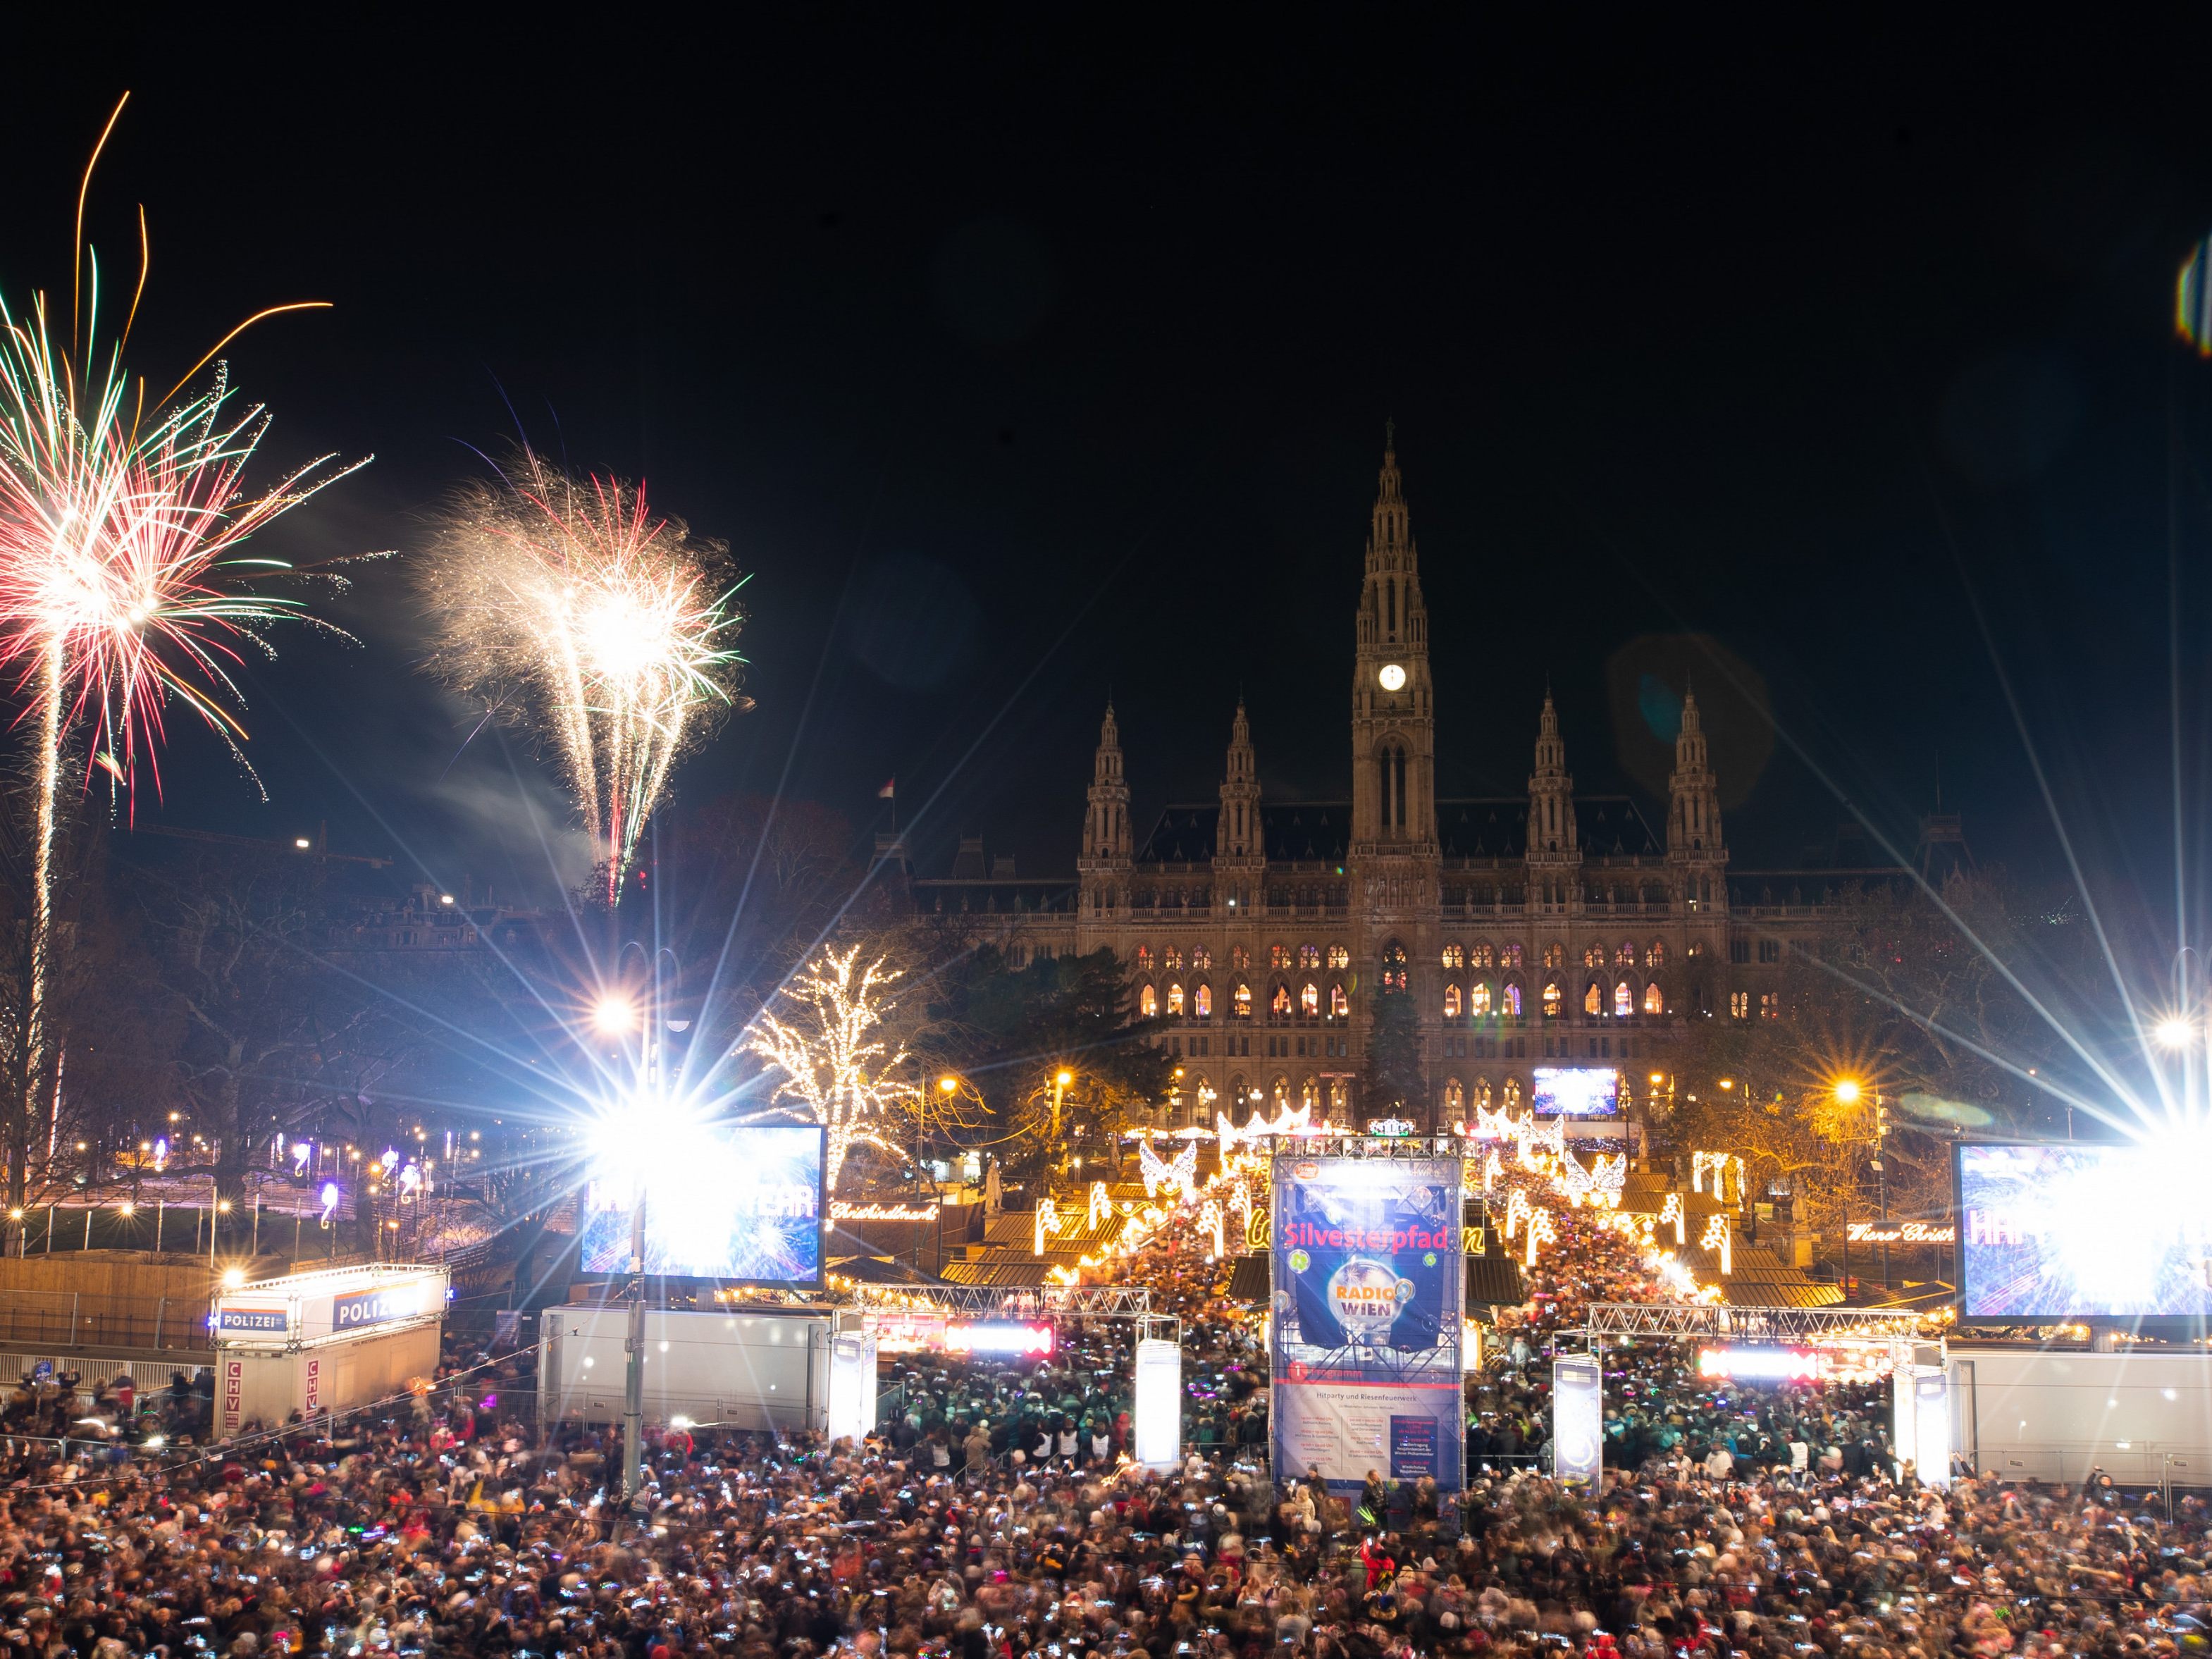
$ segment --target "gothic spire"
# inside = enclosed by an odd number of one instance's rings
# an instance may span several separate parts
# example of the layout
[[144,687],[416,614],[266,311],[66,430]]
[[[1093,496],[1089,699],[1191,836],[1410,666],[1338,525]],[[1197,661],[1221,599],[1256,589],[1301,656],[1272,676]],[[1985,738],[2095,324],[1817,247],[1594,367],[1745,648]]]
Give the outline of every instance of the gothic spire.
[[1374,507],[1366,563],[1370,573],[1379,569],[1412,571],[1415,568],[1415,551],[1395,446],[1395,422],[1386,423],[1386,446],[1378,479],[1378,492]]
[[1221,805],[1216,838],[1217,858],[1251,858],[1262,852],[1256,762],[1245,707],[1241,696],[1236,708],[1220,794]]
[[1547,690],[1540,715],[1539,732],[1534,748],[1534,769],[1528,782],[1530,799],[1528,849],[1531,861],[1577,858],[1577,832],[1573,804],[1573,779],[1565,769],[1564,748],[1555,704]]

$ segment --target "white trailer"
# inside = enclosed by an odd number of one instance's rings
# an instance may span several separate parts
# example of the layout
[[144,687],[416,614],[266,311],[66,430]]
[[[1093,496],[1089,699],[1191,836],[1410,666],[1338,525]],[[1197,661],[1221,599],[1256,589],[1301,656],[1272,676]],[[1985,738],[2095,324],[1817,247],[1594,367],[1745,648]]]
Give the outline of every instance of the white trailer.
[[[764,1308],[744,1313],[648,1309],[645,1315],[644,1416],[648,1423],[665,1425],[680,1417],[693,1425],[717,1425],[752,1430],[818,1431],[829,1426],[833,1359],[831,1316]],[[546,1310],[542,1318],[538,1369],[541,1422],[618,1423],[623,1409],[629,1308],[621,1302],[568,1305]],[[840,1403],[839,1431],[873,1426],[873,1366],[869,1363],[866,1405]],[[841,1394],[858,1383],[856,1355],[844,1355]]]
[[2079,1483],[2098,1468],[2124,1485],[2204,1484],[2212,1480],[2212,1356],[2202,1352],[2094,1352],[1985,1346],[1951,1343],[1954,1443],[1976,1470],[2008,1480]]
[[396,1263],[310,1272],[224,1288],[210,1316],[216,1341],[215,1425],[217,1435],[234,1434],[251,1424],[281,1425],[293,1413],[340,1413],[397,1398],[415,1379],[433,1377],[439,1360],[442,1316],[449,1292],[444,1268]]

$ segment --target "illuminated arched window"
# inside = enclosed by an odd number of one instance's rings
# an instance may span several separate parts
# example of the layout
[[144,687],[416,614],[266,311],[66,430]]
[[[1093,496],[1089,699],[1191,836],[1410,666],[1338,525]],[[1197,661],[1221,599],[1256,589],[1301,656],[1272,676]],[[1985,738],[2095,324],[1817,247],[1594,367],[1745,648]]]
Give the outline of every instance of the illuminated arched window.
[[1489,968],[1495,965],[1495,957],[1492,945],[1483,941],[1468,947],[1468,964],[1476,968]]
[[1492,1096],[1490,1083],[1486,1078],[1478,1078],[1474,1087],[1473,1097],[1474,1103],[1481,1109],[1486,1110],[1490,1108]]
[[1547,982],[1542,990],[1542,1010],[1545,1018],[1557,1018],[1564,1006],[1564,994],[1559,981],[1553,978]]
[[1300,1105],[1310,1111],[1318,1108],[1320,1104],[1320,1092],[1318,1079],[1310,1075],[1304,1081],[1301,1086]]
[[1270,1000],[1270,1011],[1277,1018],[1287,1018],[1291,1013],[1292,1006],[1291,998],[1286,986],[1279,982],[1275,987]]
[[1140,988],[1139,995],[1139,1006],[1140,1017],[1148,1019],[1157,1017],[1158,1007],[1158,998],[1154,987],[1146,983]]
[[1590,968],[1602,968],[1606,963],[1606,951],[1602,945],[1593,945],[1585,947],[1583,955],[1583,965]]
[[1291,1096],[1291,1084],[1286,1077],[1279,1076],[1273,1084],[1272,1103],[1277,1116],[1289,1107]]
[[1348,947],[1341,944],[1332,944],[1327,948],[1327,965],[1333,969],[1349,967],[1349,955]]
[[1331,985],[1329,992],[1329,1013],[1331,1018],[1348,1018],[1350,1011],[1348,994],[1340,983]]
[[1193,946],[1190,954],[1190,966],[1194,970],[1205,970],[1210,969],[1211,963],[1210,950],[1203,945]]
[[1164,949],[1163,955],[1163,965],[1167,971],[1173,972],[1179,971],[1183,964],[1180,947],[1170,946]]
[[1250,967],[1250,952],[1245,946],[1240,945],[1231,947],[1231,965],[1233,970],[1243,972]]
[[1601,1013],[1603,1006],[1602,989],[1599,981],[1593,980],[1587,985],[1583,1001],[1583,1009],[1587,1016],[1596,1017]]
[[1521,1098],[1521,1086],[1518,1079],[1508,1078],[1504,1084],[1504,1110],[1511,1115],[1517,1115]]
[[1632,988],[1624,980],[1615,984],[1613,994],[1613,1014],[1618,1018],[1629,1018],[1635,1012],[1635,1000]]
[[1644,961],[1645,968],[1653,969],[1663,966],[1667,959],[1667,947],[1663,942],[1653,941],[1646,949]]
[[1447,1080],[1444,1090],[1444,1103],[1446,1110],[1455,1115],[1463,1114],[1465,1108],[1465,1097],[1462,1086],[1459,1079],[1454,1078]]
[[1348,1106],[1348,1085],[1346,1080],[1341,1078],[1334,1078],[1330,1080],[1328,1091],[1330,1113],[1334,1115],[1344,1112]]
[[1517,941],[1500,945],[1498,966],[1517,970],[1523,966],[1522,947]]
[[1185,1012],[1185,1000],[1183,988],[1180,982],[1170,982],[1168,988],[1166,999],[1167,1011],[1171,1017],[1180,1017]]
[[1478,981],[1470,987],[1468,996],[1468,1012],[1473,1017],[1480,1018],[1486,1017],[1492,1013],[1493,1006],[1492,987],[1486,981]]
[[1559,942],[1553,942],[1545,946],[1542,954],[1542,965],[1548,969],[1554,969],[1564,966],[1565,957],[1565,947]]
[[1455,970],[1462,969],[1466,965],[1464,947],[1457,944],[1448,944],[1443,947],[1441,966],[1447,970]]
[[1319,989],[1315,982],[1309,981],[1303,985],[1299,995],[1300,1012],[1308,1018],[1318,1017],[1321,1006]]
[[1664,1005],[1660,986],[1655,981],[1645,987],[1643,1000],[1643,1011],[1648,1016],[1658,1016],[1664,1012]]
[[1233,995],[1234,1013],[1239,1019],[1250,1017],[1252,1004],[1252,994],[1249,985],[1241,981],[1236,985]]
[[1270,946],[1269,954],[1270,966],[1276,969],[1285,969],[1291,965],[1291,948],[1287,945],[1277,944]]
[[1509,982],[1503,988],[1501,1008],[1505,1018],[1518,1021],[1522,1016],[1522,994],[1521,986]]
[[1193,990],[1193,1007],[1195,1017],[1200,1019],[1209,1019],[1212,1012],[1212,1001],[1210,987],[1201,981]]
[[1139,972],[1150,972],[1153,963],[1153,954],[1149,945],[1140,945],[1136,947],[1134,954],[1134,965]]
[[1618,946],[1615,954],[1615,965],[1631,967],[1636,964],[1638,958],[1637,948],[1633,941],[1626,941]]
[[1310,943],[1300,945],[1297,953],[1297,964],[1301,969],[1310,970],[1319,968],[1322,964],[1322,951],[1318,945]]
[[1463,1011],[1462,993],[1460,986],[1454,982],[1445,988],[1443,1000],[1443,1015],[1446,1019],[1456,1020],[1462,1018]]

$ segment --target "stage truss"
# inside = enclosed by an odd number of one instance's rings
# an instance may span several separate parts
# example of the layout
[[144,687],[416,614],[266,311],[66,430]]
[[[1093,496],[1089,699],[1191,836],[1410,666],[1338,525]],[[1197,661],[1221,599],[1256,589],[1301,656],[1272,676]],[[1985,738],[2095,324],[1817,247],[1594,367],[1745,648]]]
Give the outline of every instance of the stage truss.
[[1926,1322],[1918,1312],[1856,1309],[1769,1307],[1718,1304],[1657,1304],[1595,1303],[1587,1308],[1585,1330],[1589,1338],[1650,1336],[1660,1339],[1893,1343],[1934,1339],[1926,1334]]
[[1152,1316],[1151,1291],[1146,1286],[1064,1286],[1021,1287],[884,1285],[856,1285],[852,1291],[854,1306],[864,1308],[928,1310],[961,1316],[1015,1319],[1045,1317],[1092,1317],[1142,1319]]

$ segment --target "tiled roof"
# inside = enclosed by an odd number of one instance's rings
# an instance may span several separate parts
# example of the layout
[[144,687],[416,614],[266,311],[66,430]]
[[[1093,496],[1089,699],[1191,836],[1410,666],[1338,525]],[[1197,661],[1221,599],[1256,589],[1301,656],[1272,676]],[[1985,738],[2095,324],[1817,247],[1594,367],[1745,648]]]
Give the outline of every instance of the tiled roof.
[[1838,1305],[1844,1300],[1841,1287],[1797,1279],[1785,1282],[1747,1281],[1737,1279],[1721,1280],[1723,1301],[1732,1306],[1814,1308]]
[[[1441,851],[1445,857],[1518,859],[1524,856],[1528,800],[1526,796],[1439,800],[1437,810]],[[1342,862],[1347,850],[1352,811],[1349,801],[1263,804],[1261,813],[1265,854],[1271,861]],[[1575,805],[1579,844],[1592,856],[1658,856],[1664,849],[1632,799],[1626,796],[1577,796]],[[1177,803],[1166,806],[1136,856],[1139,862],[1206,862],[1213,857],[1218,802]]]
[[942,1277],[949,1283],[971,1286],[1021,1288],[1042,1286],[1047,1280],[1047,1263],[1033,1259],[1026,1261],[951,1261],[945,1264]]
[[1510,1256],[1485,1255],[1466,1257],[1466,1300],[1469,1305],[1517,1306],[1528,1301],[1528,1292],[1520,1267]]

